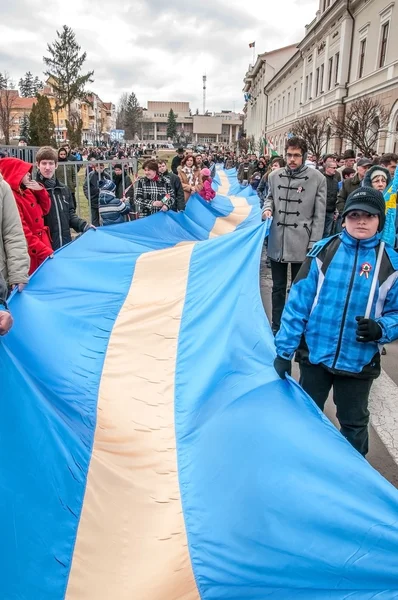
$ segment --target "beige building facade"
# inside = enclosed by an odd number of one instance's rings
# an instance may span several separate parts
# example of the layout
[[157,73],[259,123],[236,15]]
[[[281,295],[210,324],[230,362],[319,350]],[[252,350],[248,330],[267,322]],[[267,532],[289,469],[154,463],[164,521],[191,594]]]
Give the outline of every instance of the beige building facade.
[[296,43],[295,44],[276,50],[258,55],[255,64],[250,66],[245,76],[243,89],[246,100],[245,111],[246,135],[257,140],[264,136],[265,128],[267,105],[267,98],[264,93],[264,89],[267,84],[283,66],[296,52]]
[[[370,95],[380,100],[390,115],[388,126],[379,132],[376,152],[381,152],[398,150],[398,40],[394,34],[398,25],[398,5],[387,0],[321,0],[314,20],[306,26],[305,35],[290,58],[264,86],[261,100],[266,107],[261,120],[256,115],[257,124],[250,123],[251,112],[246,108],[245,133],[264,131],[279,153],[283,152],[286,139],[290,134],[295,121],[309,115],[327,115],[332,112],[342,117],[347,105],[359,98]],[[324,152],[341,151],[345,146],[344,140],[331,138]]]
[[167,126],[170,109],[174,112],[177,125],[177,138],[180,144],[189,143],[203,145],[218,144],[227,145],[233,147],[238,141],[240,128],[242,124],[242,115],[228,111],[223,111],[219,113],[200,115],[192,115],[189,102],[158,102],[148,101],[147,108],[143,110],[141,122],[141,132],[139,141],[145,143],[152,143],[160,145],[172,142],[167,135]]

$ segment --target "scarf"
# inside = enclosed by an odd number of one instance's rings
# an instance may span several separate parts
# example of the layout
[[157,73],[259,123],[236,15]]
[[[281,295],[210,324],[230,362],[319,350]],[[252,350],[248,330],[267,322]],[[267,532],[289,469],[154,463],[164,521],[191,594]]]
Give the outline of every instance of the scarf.
[[39,170],[36,179],[41,183],[42,183],[47,190],[51,189],[55,189],[56,186],[57,188],[57,181],[55,175],[50,179],[43,177]]
[[288,166],[286,166],[286,171],[288,175],[294,176],[299,174],[303,171],[309,167],[303,162],[303,164],[299,167],[295,169],[292,169]]
[[186,174],[188,181],[189,185],[191,186],[195,185],[194,180],[194,167],[188,168],[190,167],[184,166],[182,169],[182,171]]

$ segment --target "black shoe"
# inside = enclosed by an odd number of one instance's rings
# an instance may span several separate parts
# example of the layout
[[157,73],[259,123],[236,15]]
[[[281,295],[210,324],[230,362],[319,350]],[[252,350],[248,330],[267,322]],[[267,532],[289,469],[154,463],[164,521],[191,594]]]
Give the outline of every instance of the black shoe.
[[387,352],[385,347],[383,347],[381,354],[383,356],[387,355]]

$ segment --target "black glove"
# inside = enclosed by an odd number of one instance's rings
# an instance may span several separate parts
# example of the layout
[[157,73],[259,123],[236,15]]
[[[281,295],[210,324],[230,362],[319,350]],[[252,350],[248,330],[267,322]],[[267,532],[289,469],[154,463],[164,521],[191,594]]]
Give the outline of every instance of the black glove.
[[356,341],[364,343],[369,342],[376,341],[380,340],[383,334],[382,329],[379,324],[375,321],[371,319],[367,319],[361,316],[357,316],[356,320],[358,324],[356,332]]
[[281,379],[286,379],[286,374],[291,375],[291,360],[283,358],[279,356],[277,356],[274,361],[274,367],[277,373]]

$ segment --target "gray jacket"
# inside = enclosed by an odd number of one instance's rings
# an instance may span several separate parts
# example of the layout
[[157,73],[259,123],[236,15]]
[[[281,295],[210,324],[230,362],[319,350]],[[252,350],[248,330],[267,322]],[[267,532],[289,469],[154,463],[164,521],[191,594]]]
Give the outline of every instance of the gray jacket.
[[264,203],[263,210],[272,210],[273,219],[268,240],[268,256],[273,260],[280,262],[302,263],[313,244],[321,239],[324,231],[326,207],[326,179],[318,170],[304,166],[297,172],[291,172],[287,166],[270,173],[268,180],[269,188],[268,195]]
[[0,310],[2,310],[7,307],[7,306],[6,302],[8,294],[8,290],[7,285],[0,272]]
[[10,286],[21,283],[27,283],[29,280],[30,259],[18,209],[13,193],[8,183],[6,183],[0,175],[0,272],[6,283]]

